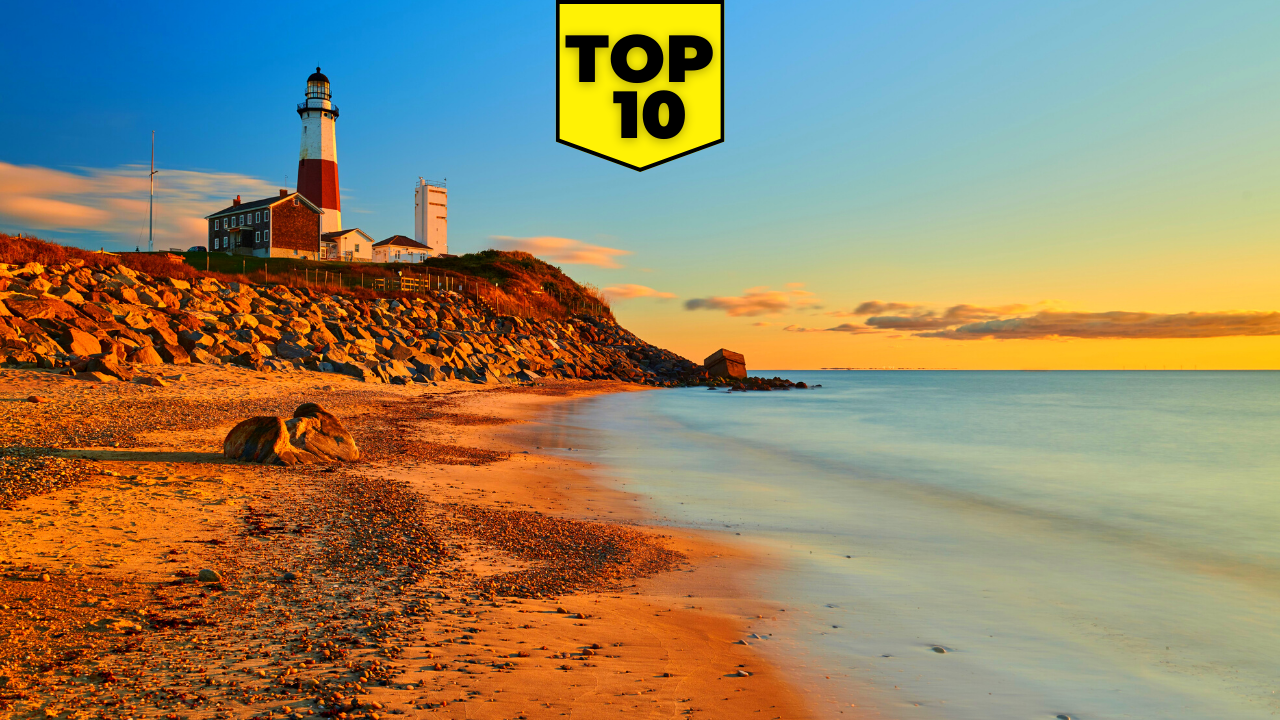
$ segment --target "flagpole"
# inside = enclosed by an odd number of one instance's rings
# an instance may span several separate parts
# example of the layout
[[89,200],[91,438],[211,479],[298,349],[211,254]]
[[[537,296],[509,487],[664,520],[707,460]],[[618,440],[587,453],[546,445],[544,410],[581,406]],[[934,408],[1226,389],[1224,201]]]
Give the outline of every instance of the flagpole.
[[151,152],[150,189],[149,212],[149,240],[148,247],[150,252],[154,251],[153,243],[154,239],[153,235],[154,217],[154,176],[156,173],[154,161],[155,157],[155,133],[154,129],[152,133]]

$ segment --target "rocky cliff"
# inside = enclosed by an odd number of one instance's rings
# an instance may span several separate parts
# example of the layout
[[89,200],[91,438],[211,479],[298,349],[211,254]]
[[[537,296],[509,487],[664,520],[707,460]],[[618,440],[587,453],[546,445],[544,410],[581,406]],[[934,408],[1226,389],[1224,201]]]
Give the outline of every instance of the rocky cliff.
[[261,371],[342,373],[369,382],[432,382],[452,379],[481,383],[529,382],[541,377],[620,380],[655,385],[681,384],[699,375],[700,368],[687,359],[644,342],[608,318],[582,316],[561,320],[534,320],[495,314],[488,306],[453,292],[429,291],[395,297],[360,297],[280,284],[255,284],[200,276],[189,280],[149,275],[121,264],[72,258],[53,266],[0,264],[0,363],[64,369],[98,380],[131,380],[136,365],[233,364]]

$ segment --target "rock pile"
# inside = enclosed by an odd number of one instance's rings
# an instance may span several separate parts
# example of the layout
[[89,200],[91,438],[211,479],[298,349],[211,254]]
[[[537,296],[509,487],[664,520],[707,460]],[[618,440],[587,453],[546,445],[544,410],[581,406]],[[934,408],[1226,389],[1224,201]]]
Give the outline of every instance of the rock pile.
[[56,267],[0,265],[0,364],[61,369],[99,381],[130,381],[140,365],[233,364],[261,371],[311,371],[341,373],[366,381],[403,384],[451,379],[482,383],[530,382],[540,377],[619,380],[654,385],[676,385],[700,376],[700,368],[689,360],[644,342],[608,318],[581,316],[565,320],[534,320],[495,314],[485,305],[452,291],[427,291],[410,297],[366,299],[279,284],[259,285],[204,277],[194,281],[153,277],[120,264],[99,272],[74,259]]
[[287,420],[274,416],[253,417],[240,422],[228,434],[223,443],[223,455],[228,458],[265,464],[290,465],[359,460],[360,452],[352,436],[338,419],[316,403],[306,403],[296,409],[292,418]]

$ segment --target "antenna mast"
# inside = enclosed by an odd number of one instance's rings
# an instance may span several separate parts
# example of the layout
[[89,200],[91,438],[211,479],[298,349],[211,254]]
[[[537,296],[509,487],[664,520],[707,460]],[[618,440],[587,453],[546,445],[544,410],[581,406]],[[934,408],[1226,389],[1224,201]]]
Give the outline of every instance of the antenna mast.
[[155,132],[153,129],[151,141],[151,154],[150,187],[149,214],[149,235],[148,252],[154,252],[153,242],[154,240],[153,234],[154,220],[154,176],[156,173],[154,161],[155,141]]

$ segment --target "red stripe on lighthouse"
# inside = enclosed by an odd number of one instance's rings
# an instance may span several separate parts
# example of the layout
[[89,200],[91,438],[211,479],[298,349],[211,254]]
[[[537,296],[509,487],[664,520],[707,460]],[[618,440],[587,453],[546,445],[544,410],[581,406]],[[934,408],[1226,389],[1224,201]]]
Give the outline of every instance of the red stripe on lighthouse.
[[340,210],[339,185],[337,163],[331,160],[304,159],[299,161],[298,182],[298,192],[314,204],[323,209]]

